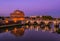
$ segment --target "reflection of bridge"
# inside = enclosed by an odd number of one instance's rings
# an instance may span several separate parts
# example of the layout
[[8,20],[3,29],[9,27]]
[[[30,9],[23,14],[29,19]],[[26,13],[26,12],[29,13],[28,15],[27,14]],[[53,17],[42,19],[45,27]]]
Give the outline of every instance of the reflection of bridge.
[[[53,28],[51,27],[51,28],[47,26],[46,26],[42,28],[42,27],[36,25],[35,27],[34,25],[28,26],[27,24],[26,26],[21,26],[21,27],[20,26],[16,26],[16,27],[10,27],[10,28],[2,28],[0,29],[0,33],[9,32],[9,31],[12,31],[10,33],[16,36],[23,36],[24,35],[24,33],[26,30],[31,30],[32,31],[34,30],[34,31],[42,31],[42,32],[48,31],[48,32],[55,32],[55,33],[58,33],[57,31],[60,30],[60,28],[57,28],[55,27]],[[59,33],[60,33],[60,32]]]
[[42,22],[43,22],[47,25],[49,23],[53,23],[55,25],[60,24],[60,20],[26,20],[26,23],[30,22],[32,24],[35,22],[39,24]]

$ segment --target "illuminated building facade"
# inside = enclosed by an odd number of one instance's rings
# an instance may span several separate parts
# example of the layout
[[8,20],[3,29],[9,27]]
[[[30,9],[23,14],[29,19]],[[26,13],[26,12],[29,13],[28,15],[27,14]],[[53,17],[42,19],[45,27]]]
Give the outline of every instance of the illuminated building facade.
[[15,10],[14,12],[10,14],[10,18],[15,22],[19,21],[24,20],[24,16],[26,15],[23,14],[25,13],[19,10]]

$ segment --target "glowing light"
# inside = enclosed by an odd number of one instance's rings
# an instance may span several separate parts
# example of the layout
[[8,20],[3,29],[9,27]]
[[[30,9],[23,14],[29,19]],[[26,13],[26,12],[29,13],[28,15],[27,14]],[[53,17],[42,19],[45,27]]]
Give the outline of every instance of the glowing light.
[[10,14],[11,19],[16,23],[18,21],[26,19],[24,17],[24,13],[23,12],[19,10],[15,10],[14,12]]
[[54,24],[56,24],[56,21],[54,21]]
[[8,32],[8,29],[6,29],[6,32]]
[[5,22],[8,23],[7,19]]
[[14,20],[15,23],[18,21]]
[[28,28],[28,25],[26,25],[26,28]]
[[25,22],[28,23],[28,21]]
[[21,13],[17,11],[16,13]]
[[24,28],[21,28],[18,30],[23,31],[24,31]]

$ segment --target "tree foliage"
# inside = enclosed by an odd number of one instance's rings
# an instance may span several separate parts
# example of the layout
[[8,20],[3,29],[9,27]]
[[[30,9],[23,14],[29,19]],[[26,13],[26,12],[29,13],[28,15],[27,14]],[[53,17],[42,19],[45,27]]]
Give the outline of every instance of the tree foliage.
[[50,16],[42,16],[42,17],[45,21],[47,19],[51,20],[54,19]]

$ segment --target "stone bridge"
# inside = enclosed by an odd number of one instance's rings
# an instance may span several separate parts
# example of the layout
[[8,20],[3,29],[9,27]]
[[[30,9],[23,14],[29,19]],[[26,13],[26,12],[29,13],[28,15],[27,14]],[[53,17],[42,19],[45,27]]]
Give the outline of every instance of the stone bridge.
[[55,25],[60,24],[60,20],[26,20],[25,23],[31,22],[29,23],[34,24],[32,23],[37,22],[39,25],[42,21],[43,22],[47,25],[49,23],[53,23]]

